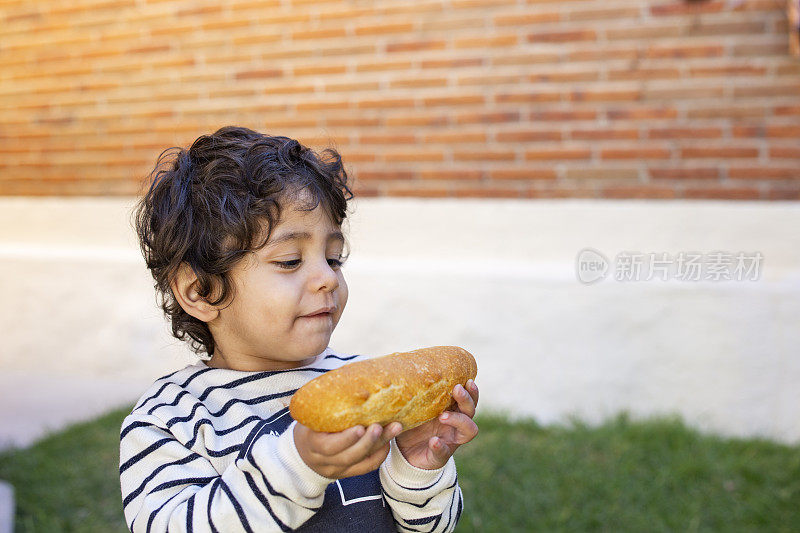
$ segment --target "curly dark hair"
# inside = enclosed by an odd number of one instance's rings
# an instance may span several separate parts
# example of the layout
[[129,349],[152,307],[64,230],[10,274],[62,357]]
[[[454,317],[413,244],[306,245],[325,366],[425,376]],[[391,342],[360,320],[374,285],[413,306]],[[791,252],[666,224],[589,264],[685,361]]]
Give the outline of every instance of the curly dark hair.
[[265,135],[243,127],[226,126],[209,135],[199,136],[188,150],[174,146],[163,151],[147,181],[149,188],[134,207],[133,222],[147,267],[151,271],[160,306],[171,323],[173,336],[188,342],[195,353],[213,355],[215,343],[207,324],[184,311],[177,301],[170,285],[182,264],[187,264],[197,276],[197,293],[212,305],[220,305],[233,295],[233,284],[229,274],[234,265],[247,254],[264,247],[280,218],[282,208],[291,203],[298,209],[311,211],[321,203],[328,215],[340,228],[347,215],[347,201],[353,198],[341,157],[335,149],[327,148],[319,155],[289,137]]

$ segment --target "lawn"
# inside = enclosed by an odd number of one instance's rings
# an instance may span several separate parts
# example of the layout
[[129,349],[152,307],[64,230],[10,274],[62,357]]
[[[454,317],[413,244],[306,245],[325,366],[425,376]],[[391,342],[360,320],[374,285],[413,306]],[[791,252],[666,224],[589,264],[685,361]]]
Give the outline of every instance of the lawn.
[[[596,428],[577,423],[543,427],[532,421],[511,422],[497,414],[478,417],[480,433],[474,443],[459,450],[456,457],[466,504],[458,532],[565,531],[657,532],[662,531],[800,531],[800,446],[789,447],[762,440],[725,439],[698,433],[672,418],[633,422],[623,415]],[[15,485],[17,503],[16,530],[23,532],[126,532],[121,509],[118,472],[118,430],[129,407],[50,436],[29,448],[0,453],[0,477]]]

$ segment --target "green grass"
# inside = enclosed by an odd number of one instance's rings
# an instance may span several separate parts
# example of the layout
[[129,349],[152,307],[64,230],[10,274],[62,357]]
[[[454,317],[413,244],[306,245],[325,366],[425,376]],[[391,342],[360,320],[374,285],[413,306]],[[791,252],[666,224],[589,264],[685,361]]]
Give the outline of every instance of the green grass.
[[[457,532],[564,531],[611,531],[615,532],[704,531],[800,531],[800,446],[789,447],[758,439],[725,439],[698,433],[672,418],[633,422],[624,415],[595,428],[575,422],[568,425],[543,427],[531,421],[510,422],[500,415],[479,415],[480,434],[475,441],[457,452],[459,478],[466,504]],[[47,437],[29,448],[0,453],[0,477],[14,484],[17,501],[16,531],[25,532],[126,532],[121,507],[118,471],[118,430],[129,407]]]

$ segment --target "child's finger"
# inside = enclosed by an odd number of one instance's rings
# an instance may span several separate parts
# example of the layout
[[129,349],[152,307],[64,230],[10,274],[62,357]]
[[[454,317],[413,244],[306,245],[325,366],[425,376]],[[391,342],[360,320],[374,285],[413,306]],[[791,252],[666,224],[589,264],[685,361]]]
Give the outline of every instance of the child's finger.
[[335,455],[351,447],[362,439],[366,431],[363,426],[357,425],[340,432],[332,433],[314,432],[315,448],[320,454],[328,456]]
[[462,385],[459,384],[454,387],[452,394],[453,398],[456,400],[459,410],[470,417],[474,416],[476,408],[476,404],[475,401],[471,395]]
[[449,412],[444,412],[439,417],[439,421],[443,424],[453,427],[455,430],[455,438],[453,442],[459,445],[464,444],[472,440],[478,434],[478,426],[471,417],[463,413]]
[[402,432],[403,428],[401,423],[397,422],[394,422],[384,427],[382,432],[379,437],[376,441],[373,446],[373,451],[378,450],[384,447],[384,445],[390,442],[392,438],[393,438]]
[[479,398],[479,390],[476,383],[472,379],[468,379],[466,386],[466,389],[470,394],[476,406],[478,402]]
[[345,477],[349,477],[364,474],[372,471],[379,467],[381,463],[385,460],[389,452],[389,444],[385,442],[382,446],[374,450],[366,457],[356,464],[349,467],[345,472]]
[[444,440],[438,437],[432,437],[427,444],[430,451],[437,463],[445,463],[453,453],[453,450],[446,444]]
[[372,453],[383,432],[383,428],[377,423],[369,426],[361,438],[354,444],[336,455],[336,462],[343,465],[353,465],[360,462]]

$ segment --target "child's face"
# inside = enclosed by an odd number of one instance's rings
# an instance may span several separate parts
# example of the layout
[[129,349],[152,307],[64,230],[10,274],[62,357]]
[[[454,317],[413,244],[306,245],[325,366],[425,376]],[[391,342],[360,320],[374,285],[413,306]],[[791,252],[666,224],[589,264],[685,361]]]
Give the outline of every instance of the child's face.
[[[210,365],[250,371],[289,368],[310,363],[312,358],[325,350],[347,302],[348,289],[338,262],[343,252],[343,240],[336,236],[340,230],[327,216],[321,204],[314,211],[298,211],[291,205],[284,205],[279,222],[265,247],[246,256],[231,272],[236,294],[228,307],[223,305],[218,316],[208,324],[217,347]],[[277,242],[282,237],[294,232],[310,234],[308,238],[298,238]],[[325,307],[334,307],[333,311],[327,315],[312,317],[307,316]]]

